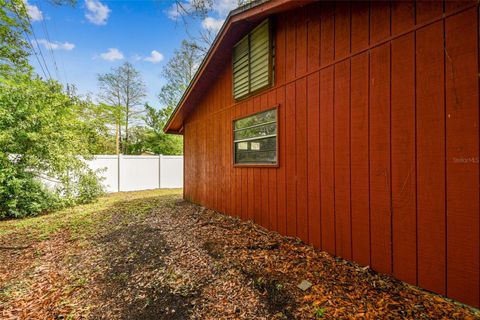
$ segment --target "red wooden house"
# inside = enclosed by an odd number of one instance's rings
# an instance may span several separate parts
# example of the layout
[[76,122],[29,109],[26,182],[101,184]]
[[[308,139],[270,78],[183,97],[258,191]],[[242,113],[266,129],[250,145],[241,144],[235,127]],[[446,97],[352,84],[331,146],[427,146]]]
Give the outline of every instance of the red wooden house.
[[257,1],[230,14],[199,70],[165,128],[166,132],[183,134],[184,138],[185,168],[184,197],[188,200],[225,213],[247,219],[285,235],[295,236],[331,254],[352,260],[407,282],[475,306],[480,306],[479,129],[479,1],[351,1],[279,1]]

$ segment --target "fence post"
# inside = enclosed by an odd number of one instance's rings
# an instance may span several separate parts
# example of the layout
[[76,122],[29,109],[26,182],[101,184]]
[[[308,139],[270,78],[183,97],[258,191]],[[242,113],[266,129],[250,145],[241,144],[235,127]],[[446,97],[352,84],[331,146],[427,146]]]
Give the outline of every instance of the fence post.
[[158,176],[159,180],[158,187],[160,190],[162,186],[161,183],[161,174],[162,160],[163,156],[161,153],[159,156],[159,174]]
[[118,153],[117,158],[117,192],[120,192],[120,188],[121,178],[120,179],[121,171],[120,169],[121,165],[121,155],[122,154]]

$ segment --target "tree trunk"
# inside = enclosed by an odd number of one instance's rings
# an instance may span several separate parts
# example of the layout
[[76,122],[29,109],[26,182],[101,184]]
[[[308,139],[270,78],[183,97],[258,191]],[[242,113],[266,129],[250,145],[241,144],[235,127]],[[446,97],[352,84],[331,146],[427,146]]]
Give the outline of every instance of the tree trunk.
[[124,150],[124,154],[128,154],[128,150],[129,132],[129,108],[127,107],[126,117],[125,132],[125,139]]

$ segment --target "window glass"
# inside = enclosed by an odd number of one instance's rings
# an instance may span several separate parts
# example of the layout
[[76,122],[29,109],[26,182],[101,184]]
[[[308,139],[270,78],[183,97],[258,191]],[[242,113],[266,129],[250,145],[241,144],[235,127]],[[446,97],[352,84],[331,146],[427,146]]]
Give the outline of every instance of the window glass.
[[273,109],[234,121],[234,158],[235,164],[277,164],[277,134],[276,109]]

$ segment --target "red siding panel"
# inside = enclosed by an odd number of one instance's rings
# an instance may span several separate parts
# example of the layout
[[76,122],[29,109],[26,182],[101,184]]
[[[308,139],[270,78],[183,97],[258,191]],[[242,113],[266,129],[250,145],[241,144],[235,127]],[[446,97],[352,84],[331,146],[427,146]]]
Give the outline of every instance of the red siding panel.
[[307,89],[306,78],[302,78],[296,82],[296,129],[295,127],[296,135],[296,184],[296,194],[297,226],[297,236],[304,241],[308,243],[308,209],[307,186],[307,121]]
[[405,32],[409,30],[414,27],[415,23],[415,4],[414,0],[408,1],[392,1],[391,6],[391,11],[392,35],[397,35]]
[[335,28],[334,26],[335,34],[335,45],[334,49],[335,55],[335,59],[341,59],[347,56],[350,52],[350,22],[351,24],[350,15],[350,2],[337,2],[335,10]]
[[307,68],[307,22],[306,24],[307,17],[306,8],[302,8],[295,14],[296,30],[296,35],[295,37],[296,43],[295,47],[296,59],[295,63],[296,75],[297,78],[306,74]]
[[287,82],[295,79],[295,74],[296,70],[295,66],[296,52],[296,47],[292,44],[296,43],[296,15],[292,13],[286,16],[286,40],[285,38],[286,44],[285,56],[286,58],[285,65],[290,67],[285,68],[286,80]]
[[352,224],[352,247],[353,259],[364,265],[370,265],[370,218],[369,214],[370,210],[369,205],[369,93],[369,55],[365,53],[352,58],[351,65],[351,152],[351,202]]
[[308,39],[307,66],[307,70],[310,72],[318,69],[320,61],[320,21],[318,18],[320,14],[320,3],[316,3],[315,5],[308,9],[307,29]]
[[334,68],[330,67],[320,72],[320,170],[321,200],[321,223],[322,249],[330,253],[335,254],[335,219],[334,196],[334,129],[333,125],[334,121],[333,109],[334,89]]
[[[278,231],[277,216],[277,169],[268,169],[268,183],[269,205],[269,225],[268,227],[272,230]],[[268,107],[270,108],[276,105],[277,98],[276,97],[276,90],[271,90],[268,95]],[[278,130],[277,132],[277,142],[278,140]],[[277,158],[278,160],[278,153]]]
[[370,59],[370,170],[370,192],[371,246],[371,259],[372,267],[377,270],[384,273],[391,273],[391,186],[390,153],[390,44],[386,44],[372,49]]
[[275,28],[274,27],[276,37],[275,38],[275,79],[277,86],[281,85],[285,83],[286,75],[286,28],[285,23],[281,23],[284,21],[285,17],[283,14],[276,19]]
[[295,83],[291,83],[286,86],[286,100],[285,104],[286,114],[286,119],[288,119],[285,124],[285,129],[288,134],[286,134],[285,144],[286,152],[285,162],[286,166],[286,206],[287,228],[287,235],[292,236],[297,236],[297,223],[296,216],[297,212],[296,203],[297,205],[296,198],[296,153],[296,132],[295,127],[296,123],[295,88]]
[[391,29],[390,23],[391,19],[390,14],[390,2],[376,1],[370,1],[370,43],[375,44],[389,37]]
[[477,10],[474,8],[447,19],[445,23],[446,46],[445,51],[447,55],[446,64],[446,99],[447,187],[447,294],[451,297],[465,302],[471,305],[479,304],[479,274],[480,270],[479,259],[480,236],[479,223],[479,131],[478,42],[478,27],[474,33],[471,26],[478,24]]
[[397,39],[392,42],[392,89],[391,112],[392,196],[392,210],[393,258],[393,274],[400,279],[412,283],[416,283],[416,177],[415,130],[415,42],[413,32]]
[[308,217],[309,243],[317,247],[321,247],[320,218],[320,204],[321,200],[320,196],[320,143],[319,139],[320,135],[319,88],[319,73],[318,72],[309,76],[307,80],[307,91],[308,95],[307,106],[307,158],[308,184],[307,188],[308,200]]
[[334,40],[334,3],[330,2],[322,2],[321,5],[320,31],[321,31],[320,61],[320,65],[323,66],[332,62],[334,58],[334,49],[335,45]]
[[335,173],[335,218],[336,254],[347,259],[351,259],[352,254],[351,243],[351,227],[350,186],[350,95],[345,93],[350,92],[350,61],[347,60],[340,63],[335,66],[335,87],[334,110],[334,143],[335,165],[334,169]]
[[277,221],[279,234],[280,232],[283,236],[287,234],[287,228],[286,224],[287,220],[286,215],[287,214],[286,207],[286,128],[287,130],[286,122],[285,85],[276,90],[277,101],[279,105],[278,110],[278,126],[279,138],[278,136],[279,146],[278,155],[279,169],[277,175],[277,200],[278,216]]
[[418,284],[427,289],[444,294],[445,290],[445,194],[445,149],[444,86],[444,70],[443,23],[439,22],[419,30],[416,35],[416,120],[417,136],[417,202],[418,272]]
[[[261,225],[266,228],[269,228],[270,221],[269,216],[269,188],[268,184],[269,180],[268,173],[268,169],[264,168],[257,170],[261,176]],[[260,107],[262,111],[269,108],[268,101],[268,96],[264,93],[261,97]]]
[[416,23],[424,23],[428,21],[438,17],[442,15],[443,11],[443,0],[438,0],[430,1],[416,0]]
[[369,44],[369,23],[370,9],[369,2],[363,1],[358,2],[353,2],[351,5],[351,51],[354,53],[366,48]]

